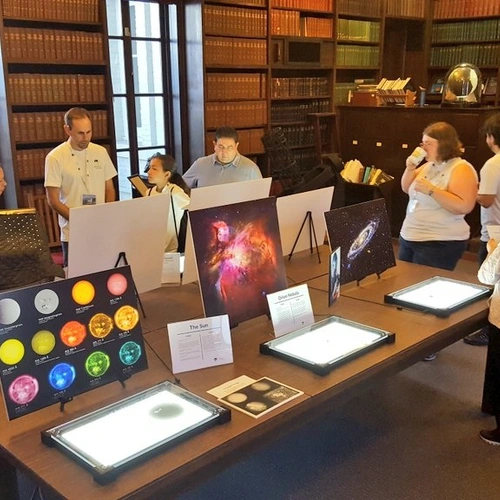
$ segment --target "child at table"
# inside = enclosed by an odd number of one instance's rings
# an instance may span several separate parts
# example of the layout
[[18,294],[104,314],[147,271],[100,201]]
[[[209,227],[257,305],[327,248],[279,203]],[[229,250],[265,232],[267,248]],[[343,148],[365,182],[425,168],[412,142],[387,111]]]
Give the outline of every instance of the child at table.
[[489,329],[489,339],[483,393],[483,398],[482,407],[484,411],[495,416],[496,422],[496,428],[492,430],[480,430],[480,437],[489,444],[496,445],[500,445],[500,248],[497,241],[490,239],[487,244],[488,255],[478,271],[478,278],[483,284],[494,285],[494,290],[489,302],[489,313],[488,320],[490,324]]

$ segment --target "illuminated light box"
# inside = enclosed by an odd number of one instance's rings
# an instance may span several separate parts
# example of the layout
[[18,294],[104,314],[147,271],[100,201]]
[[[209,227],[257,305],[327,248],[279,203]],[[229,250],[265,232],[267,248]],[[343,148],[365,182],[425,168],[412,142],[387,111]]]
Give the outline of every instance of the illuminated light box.
[[320,375],[325,375],[338,365],[353,359],[384,343],[394,343],[395,335],[389,332],[364,325],[338,317],[333,316],[315,324],[261,344],[260,352],[278,357],[307,368]]
[[400,306],[432,313],[440,317],[448,317],[450,313],[463,307],[475,301],[486,297],[490,295],[492,291],[489,287],[437,276],[400,290],[385,295],[383,300],[387,303],[395,304]]
[[115,479],[120,473],[173,446],[217,424],[222,424],[231,420],[231,414],[229,410],[209,402],[167,381],[140,393],[61,425],[42,431],[42,442],[49,446],[58,448],[90,472],[98,483],[105,484]]

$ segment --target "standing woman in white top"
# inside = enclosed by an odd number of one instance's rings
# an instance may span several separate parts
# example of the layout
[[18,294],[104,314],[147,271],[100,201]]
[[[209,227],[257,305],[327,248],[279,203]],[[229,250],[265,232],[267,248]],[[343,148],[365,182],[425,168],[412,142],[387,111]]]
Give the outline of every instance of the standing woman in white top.
[[424,129],[421,146],[426,152],[426,162],[420,166],[415,165],[410,155],[406,162],[406,167],[401,180],[402,191],[410,195],[405,219],[401,228],[399,258],[401,260],[444,269],[453,270],[466,248],[471,229],[465,220],[465,215],[472,211],[475,205],[478,187],[478,176],[472,165],[460,157],[461,145],[455,128],[446,122],[438,122],[430,125]]
[[156,195],[164,193],[170,193],[171,201],[168,219],[167,230],[167,238],[165,248],[165,253],[176,252],[178,247],[178,238],[181,220],[190,202],[189,189],[179,173],[173,156],[157,153],[148,159],[145,171],[148,173],[148,182],[154,185],[147,191],[147,196]]

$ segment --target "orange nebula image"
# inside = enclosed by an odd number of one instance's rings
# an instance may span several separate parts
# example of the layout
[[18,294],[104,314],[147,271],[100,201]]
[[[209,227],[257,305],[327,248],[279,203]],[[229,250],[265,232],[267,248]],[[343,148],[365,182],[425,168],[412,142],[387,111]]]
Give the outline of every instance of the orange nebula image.
[[139,314],[137,310],[131,306],[126,305],[119,308],[116,312],[114,316],[114,320],[117,327],[124,331],[130,330],[134,328],[137,324],[139,320]]
[[91,335],[97,338],[103,338],[109,335],[112,330],[114,325],[112,318],[107,315],[103,313],[96,313],[90,320],[89,324],[89,328]]
[[74,301],[78,304],[82,305],[86,305],[90,303],[94,299],[95,295],[95,289],[91,282],[85,280],[81,280],[76,283],[73,287],[72,292],[72,297]]
[[64,344],[70,347],[75,347],[81,344],[84,340],[86,336],[86,326],[76,321],[70,321],[61,328],[60,334],[60,338]]

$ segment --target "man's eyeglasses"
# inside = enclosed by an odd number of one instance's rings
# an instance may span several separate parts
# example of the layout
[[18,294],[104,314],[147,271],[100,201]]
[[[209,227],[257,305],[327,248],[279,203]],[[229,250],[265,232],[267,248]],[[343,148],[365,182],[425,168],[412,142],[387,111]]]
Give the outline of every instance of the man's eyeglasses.
[[216,144],[215,147],[220,151],[227,151],[229,152],[234,150],[235,148],[236,147],[232,145],[226,146],[225,146],[221,144]]

